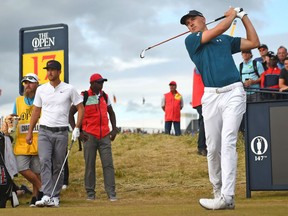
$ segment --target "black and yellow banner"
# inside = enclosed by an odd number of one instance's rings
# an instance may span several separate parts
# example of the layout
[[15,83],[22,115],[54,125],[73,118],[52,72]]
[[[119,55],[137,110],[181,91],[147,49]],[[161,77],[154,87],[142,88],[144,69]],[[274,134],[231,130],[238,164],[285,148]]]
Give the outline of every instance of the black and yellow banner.
[[62,72],[60,78],[63,81],[69,83],[68,51],[68,26],[65,24],[57,24],[53,25],[39,26],[34,27],[22,28],[20,30],[20,49],[19,56],[20,60],[19,75],[19,92],[22,96],[23,92],[23,86],[21,82],[22,78],[28,73],[35,73],[39,78],[40,85],[41,84],[48,82],[46,70],[42,68],[46,66],[47,61],[52,60],[56,60],[60,62],[62,66]]

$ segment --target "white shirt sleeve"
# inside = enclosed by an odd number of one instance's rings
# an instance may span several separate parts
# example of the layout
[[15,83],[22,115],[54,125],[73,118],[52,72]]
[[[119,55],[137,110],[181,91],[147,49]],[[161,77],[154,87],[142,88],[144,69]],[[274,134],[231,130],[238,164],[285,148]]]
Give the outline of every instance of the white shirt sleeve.
[[33,105],[37,106],[38,107],[42,107],[41,91],[41,88],[42,90],[41,86],[39,86],[36,91],[35,97],[34,98]]
[[73,87],[71,91],[71,98],[73,105],[77,106],[79,104],[82,102],[83,102],[83,96],[77,92],[75,88]]
[[165,105],[165,95],[163,95],[161,103],[161,107],[164,107]]

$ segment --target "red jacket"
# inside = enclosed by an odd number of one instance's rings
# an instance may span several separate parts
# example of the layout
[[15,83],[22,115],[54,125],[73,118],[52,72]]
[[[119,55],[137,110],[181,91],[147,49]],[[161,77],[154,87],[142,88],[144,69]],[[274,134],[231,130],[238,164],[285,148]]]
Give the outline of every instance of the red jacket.
[[171,121],[180,122],[180,118],[181,102],[182,96],[176,90],[176,94],[174,95],[170,92],[165,94],[165,121]]
[[201,75],[198,71],[198,74],[195,67],[194,69],[193,74],[193,85],[192,102],[192,107],[194,108],[201,105],[201,100],[204,93],[204,86]]
[[[99,97],[93,93],[91,89],[89,89],[88,92],[88,97],[87,101],[85,105],[85,110],[84,117],[82,123],[82,130],[86,132],[95,136],[96,138],[101,139],[106,136],[110,133],[107,105],[106,101],[103,96],[100,96],[99,101],[97,98]],[[107,97],[108,99],[108,95],[106,93]],[[99,94],[102,95],[102,92]]]
[[[260,79],[261,80],[260,82],[261,88],[268,88],[279,89],[279,78],[281,70],[277,67],[273,68],[269,68],[261,74]],[[268,83],[268,87],[267,85]]]

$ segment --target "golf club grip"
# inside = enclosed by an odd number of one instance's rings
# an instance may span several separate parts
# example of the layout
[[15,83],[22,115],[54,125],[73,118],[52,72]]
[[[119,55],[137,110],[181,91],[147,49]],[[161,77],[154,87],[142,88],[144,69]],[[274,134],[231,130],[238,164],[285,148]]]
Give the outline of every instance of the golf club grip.
[[225,18],[225,14],[224,16],[218,18],[214,20],[215,22],[220,20],[224,18]]
[[[220,20],[224,18],[225,18],[225,14],[224,16],[217,18],[214,20],[212,22],[215,22]],[[240,12],[244,11],[243,10],[243,8],[240,8]],[[210,22],[210,23],[211,23],[211,22]]]
[[218,18],[216,18],[216,19],[211,21],[205,24],[208,25],[215,22],[220,20],[226,17],[225,15],[223,16],[222,16]]
[[[208,25],[212,23],[220,20],[226,17],[225,14],[224,16],[220,16],[222,17],[217,18],[214,20],[207,23],[205,24]],[[244,11],[243,10],[243,8],[240,8],[240,12]]]

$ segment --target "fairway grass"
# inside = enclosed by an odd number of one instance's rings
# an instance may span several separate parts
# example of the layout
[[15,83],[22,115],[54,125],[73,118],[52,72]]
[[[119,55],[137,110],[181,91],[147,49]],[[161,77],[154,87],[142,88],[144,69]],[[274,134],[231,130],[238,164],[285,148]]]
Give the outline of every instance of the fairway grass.
[[[205,157],[197,155],[197,136],[186,135],[178,137],[161,134],[144,135],[140,134],[120,134],[112,144],[116,179],[116,188],[118,201],[114,202],[109,201],[103,187],[103,179],[101,163],[97,156],[97,168],[96,201],[87,201],[83,183],[84,167],[83,152],[78,151],[78,146],[74,146],[69,156],[70,180],[68,189],[61,193],[61,199],[60,208],[30,208],[27,203],[31,200],[28,194],[19,198],[20,204],[16,209],[11,208],[10,202],[7,202],[7,208],[0,210],[1,215],[32,215],[57,215],[61,216],[84,215],[118,216],[123,215],[146,215],[151,216],[168,215],[233,215],[240,216],[251,215],[255,216],[288,215],[288,191],[262,191],[252,192],[252,198],[246,199],[245,152],[243,137],[239,138],[237,145],[238,151],[238,170],[236,190],[236,210],[209,211],[202,208],[198,203],[199,198],[212,197],[212,189],[208,179],[207,162]],[[19,184],[31,185],[20,176],[14,179]]]

